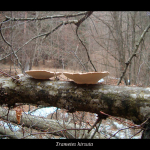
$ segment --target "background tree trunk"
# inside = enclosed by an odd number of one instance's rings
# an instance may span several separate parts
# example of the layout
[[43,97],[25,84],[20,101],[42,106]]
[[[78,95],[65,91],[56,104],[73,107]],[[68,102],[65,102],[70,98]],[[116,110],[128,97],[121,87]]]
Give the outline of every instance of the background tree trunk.
[[[120,75],[123,71],[125,66],[125,50],[123,46],[124,40],[123,41],[122,28],[122,12],[119,13],[119,12],[114,11],[112,14],[114,21],[114,30],[116,37],[116,45],[118,53],[119,63],[120,61],[119,65],[120,71]],[[124,79],[125,86],[126,85],[128,85],[127,78],[125,74]]]

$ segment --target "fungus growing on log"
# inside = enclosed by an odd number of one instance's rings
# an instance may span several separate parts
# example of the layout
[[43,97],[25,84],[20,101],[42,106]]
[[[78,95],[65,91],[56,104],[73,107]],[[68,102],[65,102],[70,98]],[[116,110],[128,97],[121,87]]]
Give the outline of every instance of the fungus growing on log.
[[64,72],[63,74],[68,78],[72,79],[75,83],[80,84],[95,84],[101,79],[110,74],[109,73],[108,71],[107,71],[103,71],[105,72],[95,72],[81,73],[72,73]]
[[28,70],[30,71],[26,71],[26,73],[36,79],[48,79],[52,77],[60,75],[62,73],[57,72],[53,72],[41,70]]

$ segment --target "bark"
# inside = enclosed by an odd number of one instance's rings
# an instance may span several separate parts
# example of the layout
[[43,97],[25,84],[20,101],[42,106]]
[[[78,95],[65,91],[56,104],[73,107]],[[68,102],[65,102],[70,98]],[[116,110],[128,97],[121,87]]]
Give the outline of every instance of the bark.
[[[40,131],[44,131],[46,133],[44,134],[49,133],[58,136],[65,137],[71,139],[78,138],[90,138],[92,134],[94,137],[95,138],[104,138],[104,136],[97,133],[93,134],[95,129],[93,129],[89,132],[88,133],[88,129],[82,128],[78,125],[74,128],[74,124],[70,123],[64,123],[63,121],[43,118],[31,115],[28,115],[24,113],[22,113],[21,120],[20,124],[22,124],[26,127],[35,129]],[[31,134],[27,133],[24,136],[22,132],[18,131],[16,137],[14,134],[10,129],[2,127],[0,125],[0,134],[6,135],[10,135],[8,136],[13,139],[18,138],[37,138],[35,137],[30,135]],[[9,121],[14,123],[17,124],[16,113],[15,111],[9,110],[9,114],[7,110],[1,107],[0,108],[0,118],[7,120],[8,119]],[[6,132],[5,130],[6,129]],[[30,136],[27,136],[28,135]]]
[[11,139],[20,139],[24,137],[25,136],[26,136],[25,139],[35,139],[35,137],[33,136],[28,135],[30,136],[28,136],[25,132],[24,136],[23,133],[18,131],[16,132],[12,132],[9,128],[5,128],[2,126],[0,126],[0,132],[2,135],[6,135],[7,138],[7,136]]
[[[122,23],[122,17],[119,17],[120,15],[122,16],[122,12],[118,12],[114,11],[112,14],[114,24],[114,28],[115,36],[116,37],[115,40],[117,50],[118,54],[119,64],[120,72],[122,72],[124,68],[125,64],[124,61],[125,63],[125,51],[123,46],[124,40],[123,42]],[[125,85],[127,85],[126,82],[127,84],[126,80],[126,76],[124,79],[125,83]]]
[[[9,77],[4,77],[0,78],[0,104],[6,104],[10,107],[11,106],[15,106],[15,103],[26,103],[34,105],[53,106],[66,109],[70,112],[81,111],[85,111],[98,114],[102,111],[110,115],[115,116],[126,118],[133,121],[137,124],[141,123],[150,116],[150,88],[119,86],[114,86],[101,84],[89,85],[80,85],[76,84],[72,81],[58,81],[42,80],[38,80],[28,77],[24,76],[20,76],[20,80],[19,78],[16,83]],[[20,83],[17,82],[20,81]]]

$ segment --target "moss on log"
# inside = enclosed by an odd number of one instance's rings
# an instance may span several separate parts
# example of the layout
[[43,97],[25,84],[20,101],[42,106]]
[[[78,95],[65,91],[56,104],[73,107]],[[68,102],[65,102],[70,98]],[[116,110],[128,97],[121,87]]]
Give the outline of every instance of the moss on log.
[[99,114],[100,111],[102,111],[113,116],[123,117],[132,120],[138,124],[142,123],[144,120],[150,116],[150,88],[135,87],[119,86],[114,86],[101,84],[89,85],[79,85],[71,81],[58,81],[42,80],[38,80],[24,76],[20,76],[20,83],[15,83],[11,78],[5,77],[0,78],[0,104],[6,104],[10,107],[15,105],[15,103],[28,103],[34,105],[55,106],[55,107],[67,109],[69,112],[80,111],[85,111]]

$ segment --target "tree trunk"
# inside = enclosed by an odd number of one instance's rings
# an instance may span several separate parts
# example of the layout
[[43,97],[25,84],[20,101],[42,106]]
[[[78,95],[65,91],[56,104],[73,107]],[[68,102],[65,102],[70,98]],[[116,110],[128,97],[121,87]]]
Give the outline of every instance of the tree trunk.
[[[114,42],[116,42],[116,46],[118,51],[118,56],[119,60],[120,64],[119,62],[120,73],[122,73],[124,69],[125,65],[125,51],[123,45],[124,40],[123,42],[122,27],[122,12],[117,12],[115,11],[111,14],[113,15],[114,23],[114,29],[116,37],[116,41]],[[128,85],[127,78],[125,74],[124,79],[125,86],[126,85]],[[121,15],[121,17],[118,16]]]
[[78,85],[71,81],[58,81],[42,80],[38,80],[28,77],[24,76],[20,76],[19,83],[14,82],[11,78],[5,78],[7,77],[0,78],[0,104],[8,104],[9,107],[15,105],[15,103],[28,103],[34,105],[53,106],[66,109],[70,112],[81,111],[85,111],[99,114],[101,110],[102,111],[110,115],[115,116],[126,118],[133,121],[137,124],[141,123],[150,116],[150,88],[134,87],[114,86],[101,84],[87,85]]

